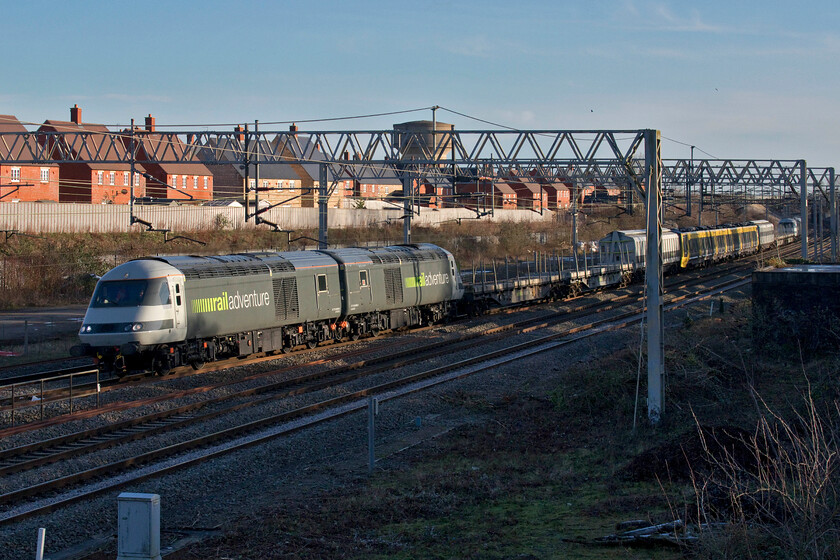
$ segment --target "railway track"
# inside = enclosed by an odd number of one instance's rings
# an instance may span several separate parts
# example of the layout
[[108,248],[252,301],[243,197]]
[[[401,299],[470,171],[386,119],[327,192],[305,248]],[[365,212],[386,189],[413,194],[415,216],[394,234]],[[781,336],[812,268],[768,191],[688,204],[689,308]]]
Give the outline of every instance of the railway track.
[[[101,481],[84,491],[76,491],[73,496],[32,503],[26,507],[10,506],[0,519],[4,523],[40,512],[137,480],[191,464],[307,426],[356,411],[365,406],[360,400],[369,395],[390,398],[437,383],[456,378],[540,351],[573,343],[584,337],[624,327],[640,320],[643,312],[638,305],[641,296],[637,293],[620,295],[600,306],[581,306],[580,316],[606,312],[609,308],[631,306],[635,308],[610,317],[487,352],[457,363],[425,368],[419,372],[352,390],[348,388],[346,394],[319,401],[230,427],[117,461],[0,494],[0,504],[19,504],[21,500],[47,493],[94,478]],[[0,472],[7,475],[34,470],[40,466],[191,425],[206,424],[212,419],[287,397],[312,394],[340,383],[349,383],[365,377],[373,380],[376,374],[447,356],[457,344],[474,347],[479,337],[492,342],[494,337],[512,338],[511,329],[530,334],[539,328],[555,326],[570,319],[570,314],[554,317],[540,316],[451,342],[447,348],[438,343],[429,347],[404,351],[377,361],[365,360],[343,367],[307,375],[226,396],[213,403],[200,403],[140,418],[107,428],[78,433],[5,451],[0,456]],[[705,288],[682,287],[683,294],[668,296],[667,308],[687,304],[697,298],[711,297],[733,287],[746,285],[748,280],[730,279]],[[150,465],[126,478],[111,482],[101,480],[143,464]],[[206,449],[190,460],[172,459],[199,447]],[[259,437],[248,434],[274,427]],[[692,284],[710,280],[697,278]]]

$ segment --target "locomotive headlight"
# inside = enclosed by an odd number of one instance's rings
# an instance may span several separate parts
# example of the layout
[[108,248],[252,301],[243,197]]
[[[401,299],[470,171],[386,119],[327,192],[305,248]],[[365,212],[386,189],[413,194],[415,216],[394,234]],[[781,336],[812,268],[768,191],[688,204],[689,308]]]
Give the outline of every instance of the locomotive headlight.
[[81,329],[80,328],[80,333],[88,333],[92,332],[92,326],[90,325],[83,325]]
[[126,332],[136,332],[141,331],[143,327],[143,323],[130,323],[125,325],[124,330]]

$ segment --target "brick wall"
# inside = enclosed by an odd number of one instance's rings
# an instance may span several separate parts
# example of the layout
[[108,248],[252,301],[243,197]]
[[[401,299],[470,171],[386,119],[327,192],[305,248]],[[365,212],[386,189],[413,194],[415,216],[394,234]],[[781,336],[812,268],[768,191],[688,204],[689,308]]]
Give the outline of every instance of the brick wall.
[[[10,165],[2,164],[0,168],[0,196],[7,195],[2,200],[39,201],[59,201],[59,177],[58,166],[49,166],[45,167],[24,165]],[[19,170],[19,177],[18,181],[12,181],[12,168]],[[46,181],[42,181],[41,169],[48,170],[48,177]]]

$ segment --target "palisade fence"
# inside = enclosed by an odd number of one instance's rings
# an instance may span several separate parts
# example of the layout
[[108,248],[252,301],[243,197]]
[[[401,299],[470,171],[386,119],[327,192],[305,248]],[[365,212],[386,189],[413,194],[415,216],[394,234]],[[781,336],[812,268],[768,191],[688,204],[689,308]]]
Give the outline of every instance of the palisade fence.
[[[125,205],[99,205],[70,203],[0,202],[0,230],[30,233],[71,233],[84,232],[97,233],[143,231],[143,226],[138,224],[130,225],[130,208]],[[134,212],[136,217],[150,223],[156,228],[182,232],[203,230],[257,228],[253,219],[244,222],[244,208],[193,206],[157,206],[135,205]],[[402,223],[403,210],[397,207],[381,209],[359,209],[329,208],[328,227],[333,228],[367,227],[389,223]],[[318,208],[284,208],[278,207],[269,210],[260,216],[286,230],[318,228]],[[442,223],[475,218],[476,214],[466,209],[455,208],[439,209],[424,208],[412,216],[412,225],[433,226]],[[482,220],[518,222],[552,220],[555,214],[550,211],[537,212],[529,210],[499,210],[492,216],[484,216]]]

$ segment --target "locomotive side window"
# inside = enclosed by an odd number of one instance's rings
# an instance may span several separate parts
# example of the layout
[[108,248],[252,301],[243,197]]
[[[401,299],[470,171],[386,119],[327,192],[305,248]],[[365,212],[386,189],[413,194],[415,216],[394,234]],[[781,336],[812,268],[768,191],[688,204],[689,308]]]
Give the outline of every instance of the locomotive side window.
[[366,270],[361,270],[359,274],[360,274],[360,287],[368,287],[368,271]]
[[168,305],[171,303],[170,296],[169,288],[167,282],[162,282],[160,286],[159,296],[159,300],[161,305]]
[[327,279],[327,275],[317,275],[316,279],[317,283],[317,288],[318,292],[327,292],[328,290]]
[[175,286],[176,298],[176,305],[180,306],[181,305],[180,284],[176,284]]

